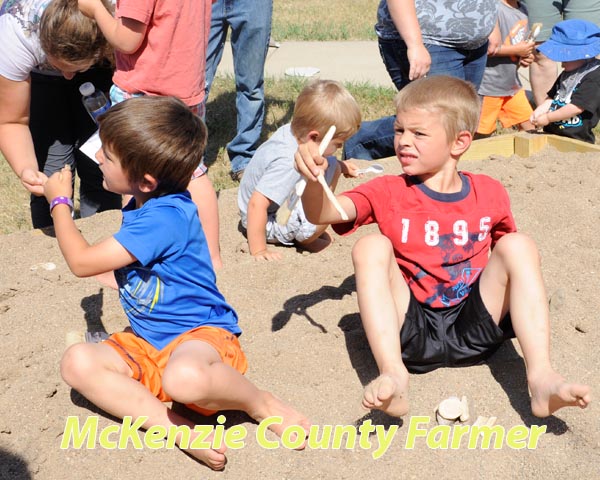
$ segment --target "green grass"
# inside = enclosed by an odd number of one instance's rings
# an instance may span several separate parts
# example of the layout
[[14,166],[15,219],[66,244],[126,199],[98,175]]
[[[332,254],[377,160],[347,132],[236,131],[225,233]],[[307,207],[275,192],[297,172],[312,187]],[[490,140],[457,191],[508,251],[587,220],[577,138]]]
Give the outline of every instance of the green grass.
[[294,40],[306,41],[345,40],[375,40],[374,27],[379,0],[348,0],[340,2],[328,3],[321,0],[275,0],[273,10],[272,35],[277,41]]

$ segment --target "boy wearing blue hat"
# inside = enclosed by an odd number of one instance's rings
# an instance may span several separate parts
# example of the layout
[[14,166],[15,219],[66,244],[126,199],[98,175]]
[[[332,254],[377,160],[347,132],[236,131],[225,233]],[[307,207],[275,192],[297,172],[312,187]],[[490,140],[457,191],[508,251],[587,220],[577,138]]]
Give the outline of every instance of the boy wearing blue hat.
[[531,122],[538,127],[544,127],[544,132],[582,140],[591,143],[596,143],[592,130],[598,123],[600,115],[600,60],[594,57],[600,54],[600,28],[592,22],[572,19],[560,22],[553,27],[550,39],[539,46],[538,50],[552,60],[562,63],[563,71],[547,94],[547,99],[532,113]]

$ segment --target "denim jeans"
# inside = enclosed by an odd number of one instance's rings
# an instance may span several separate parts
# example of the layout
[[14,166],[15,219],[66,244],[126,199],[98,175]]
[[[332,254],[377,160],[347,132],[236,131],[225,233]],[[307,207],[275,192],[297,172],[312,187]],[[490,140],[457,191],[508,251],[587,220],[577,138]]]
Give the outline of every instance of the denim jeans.
[[[79,73],[70,81],[61,76],[42,75],[35,73],[31,73],[31,98],[29,127],[31,132],[39,169],[48,176],[68,165],[76,172],[80,180],[80,217],[86,217],[105,210],[121,208],[121,196],[105,190],[102,185],[103,176],[97,164],[80,151],[79,147],[94,133],[97,127],[83,106],[78,88],[84,82],[91,81],[98,89],[107,92],[112,82],[112,68],[93,68],[83,73]],[[33,228],[42,228],[53,224],[49,211],[49,205],[44,196],[31,195],[30,205]]]
[[[487,41],[483,46],[473,50],[456,49],[434,45],[425,45],[431,56],[431,66],[428,75],[448,75],[469,81],[479,88],[482,80],[487,58]],[[370,160],[387,157],[395,155],[393,143],[394,135],[393,126],[395,115],[368,122],[363,122],[358,132],[345,142],[343,159],[356,158]],[[394,84],[399,90],[409,83],[408,74],[410,65],[407,59],[405,43],[400,40],[387,40],[379,39],[380,53],[389,74]]]
[[232,172],[237,172],[244,169],[258,147],[265,113],[264,78],[264,68],[270,37],[273,0],[218,0],[213,5],[207,53],[206,70],[206,98],[207,98],[219,63],[222,57],[228,30],[231,29],[231,43],[235,75],[236,93],[237,127],[236,135],[227,146]]

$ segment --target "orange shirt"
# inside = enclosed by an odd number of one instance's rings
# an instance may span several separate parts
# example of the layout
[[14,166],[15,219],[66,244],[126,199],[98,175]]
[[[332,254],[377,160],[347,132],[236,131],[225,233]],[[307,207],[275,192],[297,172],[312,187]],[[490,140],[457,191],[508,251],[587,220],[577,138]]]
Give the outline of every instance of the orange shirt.
[[116,16],[129,18],[147,25],[146,36],[139,49],[134,54],[116,53],[116,70],[112,81],[120,88],[129,93],[140,93],[165,96],[170,95],[178,97],[189,106],[197,105],[205,99],[205,65],[212,4],[212,0],[117,0]]

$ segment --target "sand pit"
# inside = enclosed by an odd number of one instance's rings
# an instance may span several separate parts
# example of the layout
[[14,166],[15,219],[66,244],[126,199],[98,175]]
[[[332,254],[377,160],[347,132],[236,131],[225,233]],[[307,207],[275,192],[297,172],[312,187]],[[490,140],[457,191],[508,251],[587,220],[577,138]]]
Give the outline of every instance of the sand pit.
[[[255,262],[241,247],[244,239],[237,229],[236,190],[222,191],[219,200],[225,268],[218,275],[219,287],[238,313],[244,333],[240,339],[250,361],[249,378],[293,404],[324,432],[324,425],[386,426],[391,437],[376,434],[355,442],[353,449],[328,445],[299,452],[281,447],[267,450],[257,425],[239,412],[224,412],[227,426],[241,425],[247,434],[242,449],[228,451],[229,461],[223,474],[212,472],[176,450],[127,447],[123,449],[60,449],[67,417],[76,416],[82,422],[98,414],[98,429],[118,424],[61,382],[59,364],[67,331],[104,328],[111,332],[126,326],[116,294],[90,279],[77,279],[70,273],[53,238],[39,231],[2,236],[1,245],[0,309],[2,362],[0,373],[0,479],[107,479],[152,477],[257,479],[308,478],[557,478],[566,477],[597,478],[600,472],[600,417],[596,403],[586,410],[566,409],[543,421],[530,415],[524,364],[517,343],[508,343],[484,365],[463,369],[444,369],[411,378],[411,410],[401,421],[361,409],[360,402],[363,386],[377,374],[359,319],[350,251],[357,236],[370,231],[371,226],[348,238],[335,237],[334,245],[314,256],[281,247],[284,259],[280,263]],[[487,160],[460,162],[460,169],[485,173],[501,180],[509,191],[517,226],[539,243],[552,315],[552,360],[559,371],[569,378],[590,384],[597,394],[600,383],[599,355],[600,269],[600,158],[597,154],[563,153],[548,149],[529,157],[493,157]],[[496,424],[508,429],[521,425],[546,425],[535,449],[509,447],[469,450],[464,442],[456,449],[430,449],[423,438],[416,438],[413,450],[405,447],[413,418],[433,415],[438,402],[452,395],[467,397],[474,412],[485,417],[497,417]],[[117,230],[120,214],[112,211],[77,223],[89,241],[97,241]],[[393,159],[381,162],[389,175],[400,173],[399,165]],[[343,180],[338,192],[358,181]],[[266,446],[275,438],[267,433]]]

